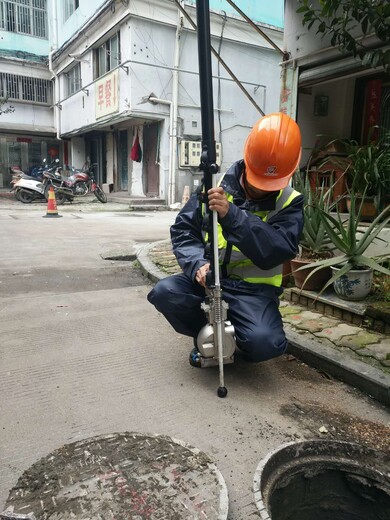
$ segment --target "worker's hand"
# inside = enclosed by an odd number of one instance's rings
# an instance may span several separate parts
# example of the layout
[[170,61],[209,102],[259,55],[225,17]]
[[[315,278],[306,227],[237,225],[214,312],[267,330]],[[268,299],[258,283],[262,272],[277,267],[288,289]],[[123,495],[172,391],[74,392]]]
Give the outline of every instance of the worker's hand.
[[204,287],[206,287],[206,276],[210,269],[210,264],[208,263],[199,268],[196,274],[195,278],[198,283]]
[[226,195],[222,187],[217,187],[215,188],[211,188],[208,192],[209,208],[213,211],[217,211],[220,218],[225,217],[229,210],[230,205],[227,199]]

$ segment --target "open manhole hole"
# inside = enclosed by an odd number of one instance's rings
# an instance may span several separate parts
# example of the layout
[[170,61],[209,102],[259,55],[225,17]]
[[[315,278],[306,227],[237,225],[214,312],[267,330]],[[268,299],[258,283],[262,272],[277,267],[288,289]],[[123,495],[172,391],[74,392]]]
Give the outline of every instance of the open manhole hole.
[[258,464],[254,479],[255,500],[262,520],[390,520],[390,455],[355,444],[339,441],[327,441],[315,440],[310,441],[295,442],[283,445],[271,453]]
[[126,432],[92,438],[63,446],[42,459],[25,471],[11,491],[6,504],[6,512],[0,513],[0,518],[34,518],[38,520],[130,520],[162,520],[203,519],[226,520],[228,512],[228,495],[223,477],[206,454],[170,437]]

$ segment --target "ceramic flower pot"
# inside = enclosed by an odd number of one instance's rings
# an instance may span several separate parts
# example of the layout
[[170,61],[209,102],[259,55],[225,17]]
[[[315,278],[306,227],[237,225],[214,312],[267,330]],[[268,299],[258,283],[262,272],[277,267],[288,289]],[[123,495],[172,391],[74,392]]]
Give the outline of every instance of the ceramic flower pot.
[[321,290],[326,283],[331,277],[331,270],[327,267],[324,268],[315,273],[309,280],[305,281],[308,275],[313,271],[315,267],[309,269],[305,269],[298,271],[299,268],[305,265],[312,263],[312,260],[305,260],[296,258],[291,261],[291,267],[295,285],[298,288],[310,291],[316,291]]
[[[363,269],[359,270],[352,270],[339,278],[333,283],[334,290],[339,297],[345,300],[351,300],[356,301],[364,299],[369,293],[372,287],[373,273],[373,269]],[[340,268],[335,267],[331,267],[333,276]]]

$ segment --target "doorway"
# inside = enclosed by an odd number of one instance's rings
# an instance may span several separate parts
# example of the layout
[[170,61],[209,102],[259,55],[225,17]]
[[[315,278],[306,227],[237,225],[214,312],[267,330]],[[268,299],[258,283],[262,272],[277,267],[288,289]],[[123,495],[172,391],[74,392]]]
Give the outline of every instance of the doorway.
[[144,192],[147,197],[157,197],[159,194],[159,123],[154,123],[143,127],[143,174]]
[[119,176],[120,190],[127,191],[128,189],[128,130],[124,130],[119,132],[119,145],[118,156]]
[[106,183],[106,152],[105,139],[103,134],[86,137],[86,149],[87,155],[90,160],[90,164],[95,166],[93,170],[96,181],[100,184]]

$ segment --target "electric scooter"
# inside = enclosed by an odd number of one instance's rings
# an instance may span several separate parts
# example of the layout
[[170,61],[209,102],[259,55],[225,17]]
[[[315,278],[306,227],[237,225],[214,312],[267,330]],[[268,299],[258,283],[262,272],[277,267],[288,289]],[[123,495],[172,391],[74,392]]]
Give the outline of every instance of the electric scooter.
[[14,182],[11,191],[13,191],[16,199],[23,203],[30,203],[35,200],[45,200],[45,188],[44,183],[36,179],[31,178],[27,176],[26,177],[22,176],[22,177]]

